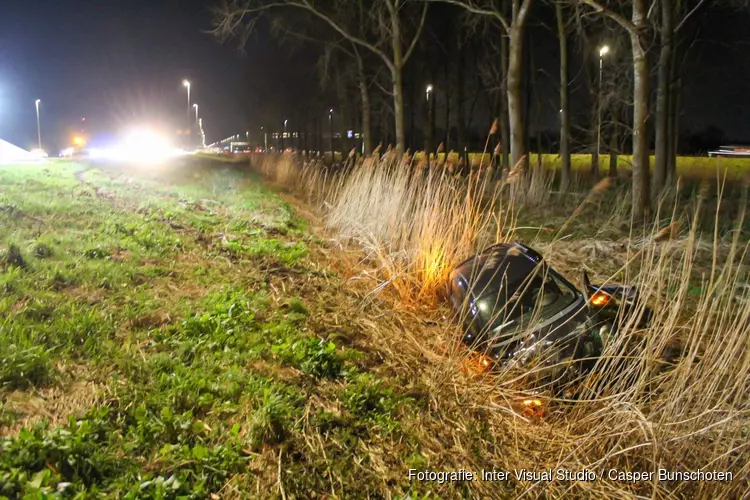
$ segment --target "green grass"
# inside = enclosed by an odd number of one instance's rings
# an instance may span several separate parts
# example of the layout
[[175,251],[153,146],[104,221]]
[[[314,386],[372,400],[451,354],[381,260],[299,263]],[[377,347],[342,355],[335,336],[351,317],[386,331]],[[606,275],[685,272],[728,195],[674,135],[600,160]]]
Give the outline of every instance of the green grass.
[[[401,421],[414,411],[395,381],[382,380],[365,369],[367,354],[338,343],[323,314],[330,301],[316,291],[331,283],[335,274],[309,265],[307,256],[316,243],[292,209],[247,172],[199,159],[164,170],[147,171],[120,167],[94,168],[69,162],[0,166],[0,435],[0,498],[207,498],[213,493],[232,491],[237,497],[277,496],[275,456],[288,454],[285,494],[304,499],[311,492],[329,492],[332,479],[364,493],[383,491],[377,474],[350,467],[352,461],[367,465],[367,447],[380,446],[385,435],[403,445],[413,442]],[[51,414],[18,403],[41,393],[54,393],[61,403]],[[97,389],[94,404],[73,388],[82,380]],[[306,438],[322,444],[316,452],[306,448]],[[270,478],[263,474],[267,460],[272,463]],[[321,410],[310,401],[338,411]]]

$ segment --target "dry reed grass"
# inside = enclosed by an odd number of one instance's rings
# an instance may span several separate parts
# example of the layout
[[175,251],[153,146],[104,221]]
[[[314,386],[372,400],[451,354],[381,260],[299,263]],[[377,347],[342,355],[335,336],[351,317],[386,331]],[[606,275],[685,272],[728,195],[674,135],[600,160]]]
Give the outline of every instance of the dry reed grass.
[[[750,295],[746,257],[749,246],[737,229],[728,240],[716,232],[707,241],[699,231],[700,202],[688,224],[681,220],[675,207],[665,229],[630,235],[618,251],[622,256],[620,269],[602,281],[620,278],[642,290],[641,312],[646,302],[655,310],[651,329],[638,329],[635,316],[623,320],[618,335],[607,342],[595,368],[580,381],[580,397],[575,403],[542,395],[547,410],[543,419],[524,414],[516,403],[527,387],[520,383],[527,375],[511,372],[467,374],[455,369],[466,357],[458,342],[458,327],[439,318],[442,309],[412,312],[413,306],[434,300],[451,267],[484,245],[510,237],[514,226],[514,203],[532,189],[512,181],[523,177],[518,166],[495,184],[490,173],[476,170],[464,180],[443,169],[418,169],[386,155],[379,160],[367,159],[345,175],[290,164],[292,157],[263,158],[258,169],[274,181],[295,190],[320,208],[334,236],[359,244],[378,271],[352,286],[381,288],[381,302],[368,301],[368,316],[359,321],[401,376],[427,388],[434,416],[426,416],[414,430],[432,456],[431,469],[590,470],[598,474],[595,481],[523,481],[498,484],[476,481],[469,486],[472,496],[580,497],[585,498],[742,498],[750,492],[748,452],[750,425]],[[674,471],[731,471],[733,481],[659,481],[659,469]],[[608,470],[652,472],[652,479],[638,482],[610,480]],[[582,202],[569,223],[610,186],[599,184]],[[545,245],[547,254],[571,252],[569,242],[557,239]],[[703,266],[707,249],[711,259],[707,273]],[[687,234],[679,235],[682,224],[688,225]],[[484,430],[479,436],[472,430],[478,425]],[[742,207],[738,228],[746,216]]]

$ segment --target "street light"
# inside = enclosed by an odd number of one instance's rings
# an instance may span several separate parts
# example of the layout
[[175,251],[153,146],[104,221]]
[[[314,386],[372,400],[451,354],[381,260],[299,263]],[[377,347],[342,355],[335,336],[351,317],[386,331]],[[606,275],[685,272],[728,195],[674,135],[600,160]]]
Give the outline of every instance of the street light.
[[328,148],[331,152],[331,165],[333,165],[333,108],[328,110]]
[[284,122],[283,132],[282,137],[282,152],[285,152],[286,148],[287,127],[288,120],[289,119],[285,119]]
[[268,151],[268,140],[267,131],[266,133],[264,127],[262,127],[259,129],[263,132],[264,138],[264,152],[267,153]]
[[432,150],[432,144],[434,137],[434,125],[433,120],[434,110],[433,112],[434,104],[434,99],[430,99],[434,88],[432,84],[428,84],[426,88],[427,114],[427,133],[425,139],[425,154],[429,163],[430,157],[430,153]]
[[192,105],[195,110],[195,116],[196,124],[199,120],[199,106],[197,103]]
[[36,111],[37,124],[38,134],[38,149],[42,149],[41,137],[40,118],[40,105],[41,101],[40,99],[36,99],[35,103]]
[[599,69],[598,92],[598,100],[597,111],[598,115],[597,126],[596,162],[596,164],[592,164],[592,169],[598,176],[598,164],[600,156],[601,134],[601,130],[602,120],[601,116],[602,100],[603,99],[602,92],[603,70],[603,57],[609,52],[610,48],[606,45],[599,48]]
[[183,86],[186,87],[187,91],[187,102],[188,120],[190,120],[191,99],[190,95],[191,91],[191,82],[186,79],[184,80],[183,81]]

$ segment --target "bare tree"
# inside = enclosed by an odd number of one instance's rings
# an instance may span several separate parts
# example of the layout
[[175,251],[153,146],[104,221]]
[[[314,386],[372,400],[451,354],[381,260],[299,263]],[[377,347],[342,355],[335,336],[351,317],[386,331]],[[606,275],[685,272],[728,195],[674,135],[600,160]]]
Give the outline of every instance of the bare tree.
[[555,4],[557,27],[557,33],[559,41],[560,59],[560,80],[559,84],[560,98],[560,144],[559,153],[561,157],[561,174],[560,191],[565,192],[569,185],[571,173],[570,152],[570,119],[569,92],[568,88],[569,82],[568,53],[567,35],[565,23],[565,17],[562,0],[555,0]]
[[[485,88],[491,99],[493,112],[499,126],[501,149],[501,163],[502,167],[508,167],[509,163],[508,147],[510,140],[509,123],[507,109],[507,85],[508,49],[507,36],[504,36],[504,30],[497,23],[491,22],[486,25],[484,31],[478,34],[484,40],[479,49],[483,51],[477,62],[477,67],[479,71],[479,75]],[[499,58],[500,64],[496,63]]]
[[647,12],[645,0],[633,0],[630,20],[611,7],[597,0],[579,0],[579,2],[592,8],[597,12],[613,20],[626,31],[630,38],[633,64],[633,122],[632,205],[633,213],[636,218],[641,218],[650,211],[650,198],[649,194],[650,186],[649,147],[650,137],[648,123],[650,99],[649,90],[649,63],[644,42],[642,38],[648,27],[647,22]]
[[489,19],[499,22],[508,38],[507,100],[510,130],[510,147],[511,161],[513,165],[517,164],[525,154],[527,138],[525,132],[526,118],[524,114],[523,78],[524,70],[524,36],[533,3],[533,0],[465,0],[428,0],[447,3],[461,7],[474,14],[485,16]]
[[675,63],[679,42],[677,36],[686,23],[704,4],[705,0],[692,1],[688,0],[662,0],[661,4],[659,32],[660,42],[656,107],[654,176],[652,182],[652,194],[654,198],[658,197],[664,189],[668,180],[673,174],[672,169],[676,152],[676,135],[674,123],[670,123],[676,110],[676,102],[675,75],[676,67]]
[[[391,74],[395,132],[397,149],[403,152],[405,148],[405,122],[403,87],[403,68],[414,50],[424,27],[428,6],[427,2],[419,6],[421,11],[409,37],[405,33],[410,27],[409,20],[415,17],[406,4],[415,4],[417,0],[333,0],[325,1],[303,0],[226,0],[215,11],[215,33],[223,37],[240,35],[244,41],[254,28],[258,18],[269,10],[280,9],[302,9],[353,44],[374,54],[381,59]],[[352,4],[358,6],[358,11],[366,14],[359,19],[366,22],[365,26],[352,23]]]
[[[356,78],[356,85],[359,91],[362,146],[363,153],[368,154],[372,151],[370,87],[366,72],[366,63],[365,56],[356,44],[342,38],[330,29],[321,30],[319,26],[312,26],[309,19],[290,19],[289,15],[272,17],[272,28],[282,41],[291,41],[297,43],[313,43],[321,45],[322,49],[321,59],[319,60],[320,80],[323,90],[333,79],[336,86],[336,93],[341,96],[341,80],[330,78],[329,71],[332,65],[345,63],[339,61],[333,54],[341,54],[347,59],[355,62]],[[360,26],[364,24],[364,14],[361,3],[356,4],[351,5],[359,8],[352,12],[352,22],[357,22]],[[349,84],[352,79],[348,78],[346,83]]]

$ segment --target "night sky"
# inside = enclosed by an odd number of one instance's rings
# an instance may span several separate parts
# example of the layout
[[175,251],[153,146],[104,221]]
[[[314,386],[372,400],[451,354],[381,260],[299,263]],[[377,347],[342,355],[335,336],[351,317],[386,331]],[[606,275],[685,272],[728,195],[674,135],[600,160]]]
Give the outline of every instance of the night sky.
[[[187,110],[183,78],[191,79],[193,100],[199,104],[208,143],[243,130],[253,130],[268,122],[269,102],[278,107],[279,120],[289,109],[305,105],[297,89],[315,89],[315,76],[306,69],[297,72],[300,55],[292,56],[262,35],[251,40],[242,56],[233,42],[222,44],[207,32],[211,27],[210,3],[193,0],[2,0],[0,23],[0,138],[29,149],[36,143],[35,99],[42,99],[42,131],[44,146],[52,153],[65,146],[86,117],[87,135],[114,133],[126,126],[148,123],[170,131],[185,125]],[[750,37],[747,14],[713,9],[701,13],[705,17],[699,39],[686,66],[687,76],[681,100],[683,125],[696,132],[711,125],[721,128],[729,138],[750,140],[750,95],[746,86],[750,78]],[[556,48],[554,36],[539,36],[540,44],[550,43],[539,60],[552,62],[547,74],[556,75]],[[261,120],[254,112],[260,99],[265,103],[266,113]],[[556,129],[556,118],[550,105],[550,126],[537,128]],[[554,98],[554,81],[542,83]]]
[[2,0],[0,20],[0,137],[23,147],[31,147],[36,141],[35,99],[42,99],[42,135],[44,144],[61,148],[80,127],[82,117],[86,117],[89,133],[114,133],[124,127],[139,124],[153,124],[169,129],[186,125],[187,101],[183,78],[192,81],[192,100],[199,104],[208,140],[214,140],[245,128],[247,115],[242,105],[244,68],[246,62],[231,45],[222,46],[209,33],[211,18],[206,2],[187,0],[33,0],[18,2]]

